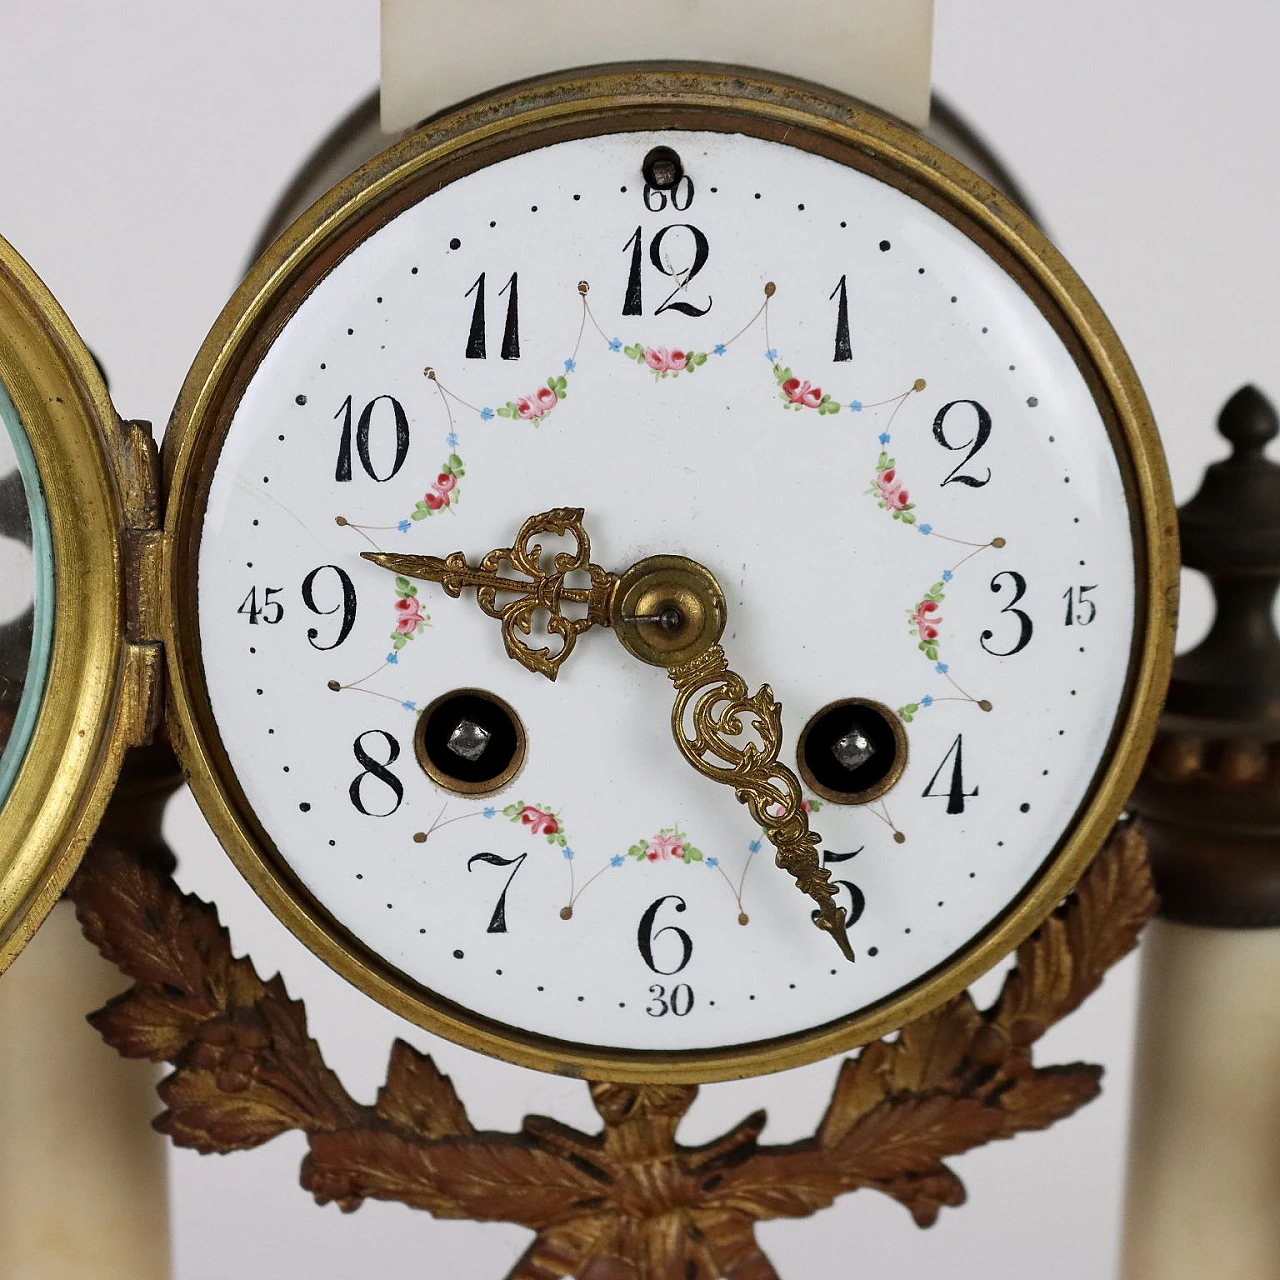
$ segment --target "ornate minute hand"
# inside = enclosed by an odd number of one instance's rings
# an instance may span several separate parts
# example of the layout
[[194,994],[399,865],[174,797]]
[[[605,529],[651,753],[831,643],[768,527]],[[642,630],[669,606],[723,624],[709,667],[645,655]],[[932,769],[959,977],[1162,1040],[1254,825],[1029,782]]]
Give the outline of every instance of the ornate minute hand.
[[[704,776],[732,787],[775,848],[775,861],[817,905],[813,923],[831,935],[846,959],[853,960],[843,909],[836,904],[829,871],[820,864],[819,835],[810,830],[799,778],[778,760],[782,744],[781,707],[766,684],[751,696],[743,679],[731,670],[719,640],[725,625],[725,598],[713,575],[698,563],[680,556],[652,556],[615,575],[592,563],[582,509],[560,508],[526,519],[513,546],[492,550],[473,568],[461,551],[441,557],[365,552],[364,558],[404,576],[437,582],[454,598],[474,586],[481,609],[501,621],[507,655],[554,681],[580,635],[595,624],[612,628],[628,651],[646,662],[666,668],[677,690],[671,721],[674,739],[684,758]],[[548,573],[537,537],[547,533],[574,538],[575,550],[557,554]],[[535,613],[547,612],[546,631],[561,640],[559,652],[526,644]],[[567,618],[560,606],[567,601],[587,606],[584,618]],[[567,574],[586,573],[590,587],[568,587]],[[502,574],[504,564],[523,577]]]

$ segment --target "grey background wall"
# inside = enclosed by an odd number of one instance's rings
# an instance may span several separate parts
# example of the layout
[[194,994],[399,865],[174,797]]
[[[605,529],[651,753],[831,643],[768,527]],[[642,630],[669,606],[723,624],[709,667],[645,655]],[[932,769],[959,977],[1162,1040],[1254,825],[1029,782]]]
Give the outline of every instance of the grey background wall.
[[[234,285],[261,218],[307,149],[377,78],[377,15],[374,0],[148,0],[0,0],[0,228],[44,278],[108,368],[120,411],[163,422],[196,348]],[[1279,9],[1256,0],[1153,4],[1138,0],[1079,0],[1064,6],[1016,0],[941,0],[937,21],[935,83],[999,148],[1044,212],[1054,237],[1103,303],[1130,349],[1163,430],[1179,501],[1188,497],[1204,464],[1222,452],[1210,428],[1218,405],[1246,379],[1280,393],[1276,158],[1280,153]],[[890,1273],[898,1277],[1107,1277],[1116,1274],[1136,971],[1132,960],[1115,971],[1098,997],[1043,1042],[1044,1061],[1097,1060],[1108,1067],[1105,1096],[1059,1129],[972,1153],[956,1162],[971,1200],[922,1234],[898,1205],[861,1193],[809,1222],[765,1225],[761,1234],[783,1275],[811,1280]],[[171,1161],[176,1280],[358,1279],[382,1274],[498,1278],[523,1249],[527,1234],[514,1227],[440,1223],[396,1206],[369,1204],[352,1217],[314,1207],[296,1185],[303,1142],[290,1136],[255,1152],[217,1159],[176,1152]],[[479,1125],[514,1128],[527,1110],[591,1124],[582,1087],[489,1062],[402,1022],[345,986],[278,926],[222,856],[188,797],[174,803],[170,825],[185,886],[217,901],[238,945],[307,1001],[316,1038],[353,1093],[372,1098],[395,1035],[431,1052],[455,1080]],[[706,1137],[764,1104],[772,1117],[765,1137],[782,1142],[810,1131],[828,1094],[834,1062],[773,1078],[706,1089],[689,1119],[686,1138]],[[1205,626],[1204,590],[1190,583],[1183,615],[1187,640]],[[447,56],[475,57],[461,20],[443,35]],[[787,30],[780,5],[778,39],[805,41],[814,34]],[[519,77],[521,67],[498,67],[494,81]]]

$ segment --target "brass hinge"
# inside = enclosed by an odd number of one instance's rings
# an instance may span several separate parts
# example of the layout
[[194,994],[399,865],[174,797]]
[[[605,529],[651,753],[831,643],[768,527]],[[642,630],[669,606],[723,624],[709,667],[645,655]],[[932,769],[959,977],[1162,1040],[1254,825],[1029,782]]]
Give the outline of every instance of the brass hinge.
[[164,674],[162,632],[161,552],[162,548],[159,459],[149,422],[126,419],[121,424],[120,476],[124,510],[122,547],[126,587],[126,665],[123,698],[124,712],[131,720],[126,739],[131,746],[148,742],[158,727],[162,717]]

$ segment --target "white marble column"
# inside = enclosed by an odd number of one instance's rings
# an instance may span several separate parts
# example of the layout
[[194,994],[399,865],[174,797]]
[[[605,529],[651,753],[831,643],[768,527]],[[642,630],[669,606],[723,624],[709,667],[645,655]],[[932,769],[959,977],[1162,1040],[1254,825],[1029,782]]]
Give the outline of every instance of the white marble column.
[[1276,1280],[1280,1275],[1280,929],[1214,929],[1155,920],[1145,933],[1122,1272],[1125,1280]]
[[0,976],[0,1280],[168,1280],[169,1255],[165,1144],[148,1123],[161,1106],[154,1092],[155,1067],[120,1058],[88,1025],[84,1017],[129,984],[81,935],[70,904],[62,901],[7,972]]

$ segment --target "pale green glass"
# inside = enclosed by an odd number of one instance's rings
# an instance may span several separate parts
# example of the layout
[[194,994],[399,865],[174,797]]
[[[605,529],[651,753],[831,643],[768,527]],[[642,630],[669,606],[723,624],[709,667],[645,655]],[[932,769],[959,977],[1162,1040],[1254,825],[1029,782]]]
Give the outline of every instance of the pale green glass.
[[[8,542],[0,567],[0,632],[0,805],[5,801],[28,750],[43,699],[52,645],[54,604],[53,553],[45,498],[31,446],[18,414],[5,388],[0,384],[0,417],[6,430],[0,434],[0,542]],[[26,544],[32,552],[29,565],[15,544]]]

